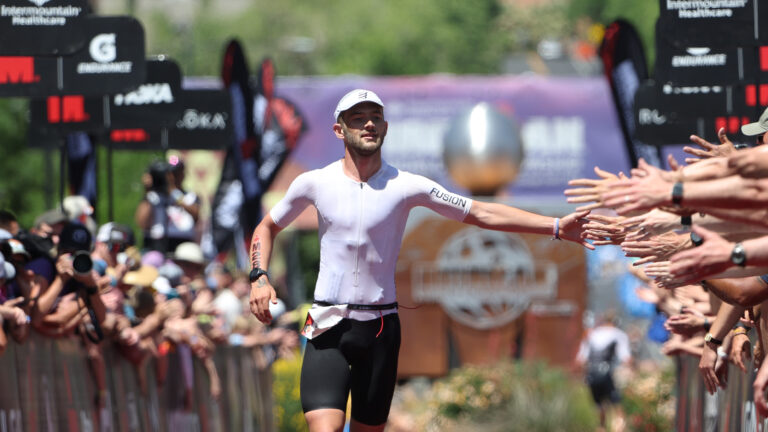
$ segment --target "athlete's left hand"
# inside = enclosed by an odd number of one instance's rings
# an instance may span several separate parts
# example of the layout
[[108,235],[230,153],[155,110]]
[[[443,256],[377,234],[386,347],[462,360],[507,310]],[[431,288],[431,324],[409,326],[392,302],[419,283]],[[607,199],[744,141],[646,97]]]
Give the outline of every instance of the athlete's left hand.
[[559,237],[562,239],[572,241],[581,245],[593,251],[596,247],[588,242],[585,237],[585,225],[590,222],[585,218],[590,212],[589,209],[584,211],[574,212],[564,217],[560,220],[559,231]]
[[270,302],[276,304],[277,302],[276,291],[269,281],[267,275],[265,275],[251,283],[250,300],[249,298],[250,309],[254,316],[260,321],[265,324],[270,324],[272,320],[272,316],[269,307]]

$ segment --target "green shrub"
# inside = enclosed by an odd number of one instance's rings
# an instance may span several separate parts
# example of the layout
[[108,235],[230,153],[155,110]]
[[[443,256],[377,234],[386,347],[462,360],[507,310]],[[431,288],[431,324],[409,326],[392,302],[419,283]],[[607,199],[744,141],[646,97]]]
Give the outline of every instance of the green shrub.
[[519,431],[587,431],[595,430],[597,423],[596,411],[590,395],[584,386],[560,369],[551,367],[542,362],[504,362],[486,366],[471,366],[455,370],[447,377],[438,380],[428,389],[421,392],[401,389],[401,396],[397,402],[397,410],[409,413],[414,417],[413,430],[425,431],[438,430],[442,432],[479,430],[496,432]]
[[631,384],[622,390],[622,407],[624,411],[628,430],[641,432],[669,431],[673,429],[675,412],[675,398],[673,393],[676,383],[674,368],[670,366],[664,369],[636,372],[632,378]]
[[277,430],[281,432],[298,432],[307,431],[307,425],[303,415],[300,398],[300,388],[299,384],[302,359],[299,354],[292,359],[279,359],[272,366],[274,379],[273,386],[273,391],[275,415],[275,421],[277,426]]

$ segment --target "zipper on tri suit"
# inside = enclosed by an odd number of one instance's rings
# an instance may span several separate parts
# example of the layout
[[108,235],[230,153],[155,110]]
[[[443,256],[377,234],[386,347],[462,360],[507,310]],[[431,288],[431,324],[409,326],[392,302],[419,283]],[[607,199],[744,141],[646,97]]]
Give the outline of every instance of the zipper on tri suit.
[[354,285],[355,287],[359,286],[359,257],[361,242],[362,220],[363,208],[364,186],[364,182],[360,182],[360,189],[358,219],[357,246],[355,256],[354,281]]

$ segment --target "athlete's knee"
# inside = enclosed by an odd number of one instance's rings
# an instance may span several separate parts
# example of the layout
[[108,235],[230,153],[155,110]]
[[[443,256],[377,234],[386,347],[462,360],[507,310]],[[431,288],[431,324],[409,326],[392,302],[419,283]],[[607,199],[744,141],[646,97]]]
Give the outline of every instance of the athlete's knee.
[[345,412],[337,409],[318,409],[304,413],[310,432],[342,432],[346,422]]

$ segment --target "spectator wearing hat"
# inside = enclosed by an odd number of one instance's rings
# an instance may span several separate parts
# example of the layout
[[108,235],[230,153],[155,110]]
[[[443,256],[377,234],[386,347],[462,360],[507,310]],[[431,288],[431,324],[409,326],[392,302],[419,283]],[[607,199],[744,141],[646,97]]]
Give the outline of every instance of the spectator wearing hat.
[[69,333],[79,324],[86,315],[93,316],[91,326],[101,326],[105,319],[105,308],[99,295],[99,276],[92,267],[91,250],[91,234],[82,224],[68,223],[62,229],[59,241],[56,263],[57,274],[54,280],[40,296],[32,316],[34,327],[53,335],[60,335]]
[[67,214],[58,209],[53,209],[45,212],[38,216],[35,220],[32,228],[30,232],[40,237],[48,239],[52,242],[53,246],[57,245],[59,241],[59,236],[64,226],[68,221]]
[[203,271],[206,263],[201,247],[197,243],[191,242],[186,242],[179,245],[176,249],[173,255],[173,261],[182,269],[181,286],[178,287],[179,293],[183,298],[191,299],[190,311],[195,314],[210,315],[213,311],[212,303],[213,297],[213,292],[208,286],[205,280]]
[[62,202],[62,209],[67,215],[68,220],[82,224],[93,234],[95,234],[98,226],[92,217],[94,213],[94,208],[86,197],[78,195],[71,195],[64,198]]

